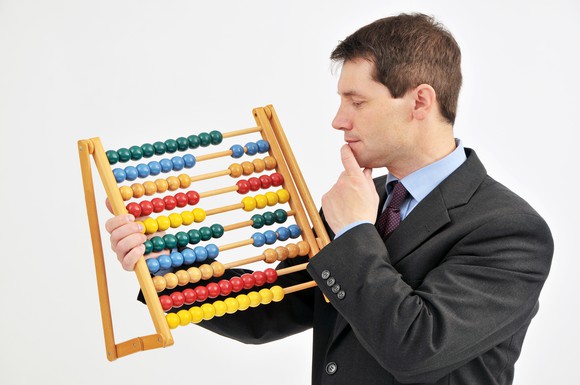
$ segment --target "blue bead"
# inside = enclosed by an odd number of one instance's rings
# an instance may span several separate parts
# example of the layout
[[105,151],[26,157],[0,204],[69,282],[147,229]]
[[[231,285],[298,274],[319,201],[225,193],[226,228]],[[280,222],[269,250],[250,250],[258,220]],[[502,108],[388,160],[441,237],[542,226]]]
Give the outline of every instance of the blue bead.
[[156,161],[152,161],[148,163],[148,166],[150,170],[150,175],[153,176],[160,174],[161,170],[161,165]]
[[268,142],[262,139],[260,140],[258,140],[257,143],[259,153],[264,153],[268,151],[270,147]]
[[239,158],[243,156],[244,154],[244,148],[240,145],[234,145],[229,149],[232,151],[232,155],[230,155],[234,158]]
[[284,227],[277,228],[278,238],[281,241],[286,241],[290,236],[290,232],[288,228]]
[[208,255],[206,248],[202,246],[197,246],[194,250],[194,252],[196,256],[196,262],[202,262],[206,260]]
[[184,264],[189,265],[194,263],[196,259],[196,256],[193,250],[189,248],[186,248],[181,251],[184,260]]
[[117,183],[121,183],[121,182],[125,181],[126,175],[124,170],[119,168],[114,168],[113,171],[114,176]]
[[159,162],[161,166],[161,172],[165,173],[170,172],[173,168],[173,163],[168,159],[163,159]]
[[155,273],[160,270],[160,265],[157,259],[155,258],[150,258],[146,260],[146,261],[149,271],[154,274]]
[[214,244],[209,244],[205,246],[208,256],[208,258],[213,259],[215,259],[219,254],[219,247]]
[[134,181],[138,176],[138,171],[135,167],[131,166],[127,166],[124,170],[126,175],[126,180],[130,181]]
[[172,261],[170,256],[168,255],[161,255],[157,258],[161,269],[167,269],[171,268],[172,264]]
[[179,171],[183,169],[185,164],[185,163],[182,157],[178,156],[176,156],[170,159],[173,165],[173,171]]
[[249,155],[253,155],[257,154],[259,149],[257,144],[253,142],[250,142],[245,145],[245,146],[247,150],[247,154]]
[[170,256],[170,257],[172,261],[172,267],[178,267],[182,265],[184,260],[184,259],[181,253],[179,252],[172,252]]
[[290,237],[294,239],[299,237],[301,233],[301,231],[299,227],[295,224],[288,226],[288,230],[290,231]]
[[137,168],[139,178],[145,178],[149,176],[150,174],[150,168],[145,164],[140,164],[136,166],[136,170]]
[[190,168],[194,167],[196,163],[196,159],[193,155],[189,154],[183,155],[184,167],[189,169]]
[[253,244],[255,247],[259,247],[263,246],[266,242],[266,237],[261,233],[254,233],[252,236],[253,242],[254,240]]
[[270,245],[271,244],[275,243],[277,239],[277,233],[271,230],[268,230],[264,232],[264,235],[266,240],[266,244]]

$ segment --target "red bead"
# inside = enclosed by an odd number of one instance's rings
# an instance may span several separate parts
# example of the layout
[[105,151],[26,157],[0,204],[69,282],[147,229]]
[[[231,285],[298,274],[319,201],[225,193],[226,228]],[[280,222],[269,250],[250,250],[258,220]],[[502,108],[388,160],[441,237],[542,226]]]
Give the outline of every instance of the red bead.
[[218,284],[214,282],[211,283],[210,283],[206,286],[208,293],[208,297],[211,298],[215,298],[219,296],[220,292],[220,288]]
[[151,200],[151,204],[153,205],[153,212],[158,213],[162,212],[165,208],[165,204],[163,200],[159,198],[155,198]]
[[191,190],[186,193],[186,195],[188,199],[188,204],[191,205],[195,205],[199,202],[200,198],[199,194],[195,191]]
[[272,181],[272,186],[277,187],[282,185],[284,181],[284,179],[282,175],[278,173],[274,173],[270,175],[270,177]]
[[141,216],[142,211],[141,207],[138,203],[134,202],[130,202],[126,207],[126,208],[130,215],[131,214],[136,218]]
[[159,297],[159,298],[163,310],[166,311],[170,310],[173,306],[173,301],[170,296],[166,295],[163,295]]
[[242,282],[243,280],[244,289],[251,289],[255,284],[255,279],[251,274],[247,273],[241,276]]
[[185,302],[185,296],[180,292],[174,292],[170,294],[170,296],[173,302],[173,307],[177,308],[182,307]]
[[259,287],[265,284],[266,282],[266,276],[264,272],[260,271],[256,271],[252,274],[255,280],[255,285]]
[[188,198],[186,194],[182,193],[177,193],[175,196],[176,203],[177,207],[185,207],[188,203]]
[[234,292],[238,292],[242,290],[244,286],[243,280],[239,277],[232,277],[230,280],[230,282],[232,286],[232,291]]
[[238,188],[237,192],[240,194],[247,194],[250,190],[250,185],[248,181],[246,180],[239,180],[236,184]]
[[197,296],[197,300],[198,302],[202,302],[206,300],[208,297],[208,291],[206,287],[204,286],[197,286],[194,290]]
[[250,186],[250,190],[253,191],[257,191],[260,189],[261,185],[261,183],[259,179],[255,177],[251,177],[253,178],[249,178],[248,181]]
[[185,304],[189,305],[194,303],[196,301],[197,297],[196,293],[193,289],[189,288],[186,289],[182,291],[183,294],[185,299]]
[[274,283],[277,279],[277,274],[276,270],[272,268],[269,268],[263,271],[266,276],[266,282],[269,283]]
[[222,296],[226,296],[230,294],[232,291],[232,285],[229,280],[223,279],[218,282],[218,284],[220,288],[220,293]]
[[141,208],[141,214],[142,216],[146,216],[150,215],[153,211],[153,206],[150,201],[145,200],[145,201],[140,202],[139,204]]
[[166,195],[163,199],[165,205],[165,209],[168,210],[172,210],[177,206],[177,202],[174,196],[168,195],[167,197]]
[[262,189],[266,189],[272,186],[272,180],[270,176],[266,175],[261,175],[259,178],[259,179],[261,183],[261,187]]

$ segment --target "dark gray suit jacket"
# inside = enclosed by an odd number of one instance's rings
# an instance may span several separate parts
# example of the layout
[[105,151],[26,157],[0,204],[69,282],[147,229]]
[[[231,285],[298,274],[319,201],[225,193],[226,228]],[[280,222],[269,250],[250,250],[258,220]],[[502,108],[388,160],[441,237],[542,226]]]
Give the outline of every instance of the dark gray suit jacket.
[[[547,224],[527,203],[503,186],[490,178],[474,152],[468,149],[466,162],[429,194],[409,215],[385,243],[372,224],[359,225],[332,242],[310,261],[308,271],[280,278],[283,286],[315,279],[319,287],[289,295],[281,302],[202,322],[201,326],[246,343],[262,343],[281,338],[314,327],[312,384],[440,384],[475,385],[510,384],[528,325],[538,309],[538,298],[549,271],[553,250],[553,241]],[[374,181],[383,201],[385,176]],[[304,262],[300,260],[286,260],[283,265]],[[330,305],[324,301],[322,293],[330,300]]]

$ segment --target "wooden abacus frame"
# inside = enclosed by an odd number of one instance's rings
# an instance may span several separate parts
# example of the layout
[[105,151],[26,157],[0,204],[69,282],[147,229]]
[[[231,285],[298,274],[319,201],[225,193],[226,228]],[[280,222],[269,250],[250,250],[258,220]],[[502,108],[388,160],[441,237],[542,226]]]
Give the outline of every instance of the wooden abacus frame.
[[[146,302],[156,333],[131,339],[120,343],[115,342],[101,235],[94,189],[91,162],[92,155],[114,215],[128,213],[104,149],[99,138],[78,141],[78,146],[94,259],[107,359],[111,361],[136,352],[170,346],[174,341],[144,257],[140,258],[135,267],[135,272]],[[270,145],[270,153],[277,161],[276,169],[284,177],[284,184],[290,195],[289,205],[294,214],[297,223],[310,247],[310,257],[316,254],[319,250],[330,242],[329,238],[278,118],[272,105],[253,109],[253,115],[257,124],[254,128],[229,133],[229,137],[247,132],[260,132],[262,136]],[[313,281],[283,289],[286,294],[296,291],[315,286]],[[298,271],[306,266],[292,268],[292,271]],[[315,237],[312,227],[316,233]]]

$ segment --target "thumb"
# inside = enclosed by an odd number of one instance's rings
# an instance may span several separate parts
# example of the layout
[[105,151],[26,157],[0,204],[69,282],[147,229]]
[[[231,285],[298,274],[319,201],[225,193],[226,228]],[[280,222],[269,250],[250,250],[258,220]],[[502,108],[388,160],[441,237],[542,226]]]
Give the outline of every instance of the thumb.
[[348,144],[344,144],[341,149],[341,160],[345,171],[347,175],[352,176],[361,174],[361,169],[358,163],[353,154],[352,150]]

